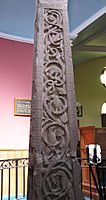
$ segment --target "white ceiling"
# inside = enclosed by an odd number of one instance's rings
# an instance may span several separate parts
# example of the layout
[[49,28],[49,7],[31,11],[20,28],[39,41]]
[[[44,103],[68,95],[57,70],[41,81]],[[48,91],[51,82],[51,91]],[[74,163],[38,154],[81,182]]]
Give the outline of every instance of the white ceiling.
[[86,28],[81,31],[73,42],[73,55],[74,65],[77,65],[83,62],[86,62],[93,59],[101,58],[106,56],[106,13],[105,13],[102,15],[97,19],[93,22],[89,24]]
[[[68,3],[69,24],[69,28],[71,32],[71,38],[75,36],[73,43],[73,57],[74,65],[78,65],[80,63],[85,62],[88,60],[106,56],[106,0],[99,0],[101,1],[95,0],[91,0],[87,1],[83,0],[69,0]],[[9,36],[12,37],[17,40],[17,38],[24,41],[24,40],[28,42],[33,42],[34,34],[34,19],[36,7],[36,3],[35,5],[36,0],[0,0],[0,37],[5,37],[9,38]]]

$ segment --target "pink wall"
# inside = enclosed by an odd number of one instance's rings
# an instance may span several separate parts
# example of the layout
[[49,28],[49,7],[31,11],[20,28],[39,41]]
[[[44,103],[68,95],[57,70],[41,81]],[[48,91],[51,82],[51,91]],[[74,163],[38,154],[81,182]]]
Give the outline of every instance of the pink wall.
[[22,42],[18,42],[10,40],[4,39],[0,39],[0,148],[28,148],[29,140],[29,136],[30,118],[28,117],[24,117],[14,116],[14,98],[31,98],[32,75],[32,63],[33,49],[33,45],[31,44],[27,44]]

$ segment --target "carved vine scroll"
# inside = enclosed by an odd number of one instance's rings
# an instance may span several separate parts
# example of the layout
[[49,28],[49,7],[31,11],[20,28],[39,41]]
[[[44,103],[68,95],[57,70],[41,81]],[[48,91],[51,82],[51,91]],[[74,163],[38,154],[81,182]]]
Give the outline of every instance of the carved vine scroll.
[[35,23],[36,31],[36,36],[34,52],[33,78],[32,99],[32,106],[31,110],[32,114],[31,118],[30,137],[29,156],[28,189],[27,200],[82,200],[83,196],[80,190],[80,178],[77,162],[75,158],[75,154],[77,143],[77,139],[76,126],[77,122],[75,118],[75,100],[73,88],[74,88],[72,61],[71,60],[70,41],[67,36],[68,32],[67,27],[67,17],[66,12],[67,0],[37,0],[37,15]]
[[[63,45],[64,47],[63,34],[63,18],[61,10],[51,9],[44,9],[44,46],[45,44],[44,53],[44,58],[43,87],[43,110],[42,133],[42,141],[43,145],[42,146],[43,166],[46,172],[44,175],[43,180],[42,191],[43,189],[44,199],[56,200],[64,198],[64,200],[70,198],[68,199],[73,199],[74,194],[73,191],[73,185],[72,170],[67,163],[66,158],[70,156],[69,149],[70,138],[69,133],[68,124],[67,103],[66,80],[65,64],[64,55],[64,50]],[[53,166],[50,165],[50,162],[53,162]]]
[[51,159],[53,158],[58,159],[62,158],[68,153],[69,141],[70,140],[69,135],[68,125],[67,104],[66,84],[65,69],[64,53],[63,44],[63,31],[62,22],[63,22],[61,10],[59,10],[45,9],[44,18],[44,42],[45,46],[44,53],[44,75],[43,79],[44,83],[43,94],[43,112],[42,133],[43,149],[43,153],[47,162]]

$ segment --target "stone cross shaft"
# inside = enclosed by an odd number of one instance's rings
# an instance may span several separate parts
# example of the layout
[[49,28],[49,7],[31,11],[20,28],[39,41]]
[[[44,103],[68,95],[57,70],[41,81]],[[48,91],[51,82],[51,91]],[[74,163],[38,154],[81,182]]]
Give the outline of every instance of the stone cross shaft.
[[28,180],[28,189],[27,200],[83,200],[83,195],[80,189],[80,168],[76,159],[77,137],[77,129],[76,104],[75,97],[72,57],[68,27],[67,4],[67,0],[37,0],[36,9],[35,32],[35,41],[33,65],[33,73],[32,96],[32,113],[30,125],[29,159]]

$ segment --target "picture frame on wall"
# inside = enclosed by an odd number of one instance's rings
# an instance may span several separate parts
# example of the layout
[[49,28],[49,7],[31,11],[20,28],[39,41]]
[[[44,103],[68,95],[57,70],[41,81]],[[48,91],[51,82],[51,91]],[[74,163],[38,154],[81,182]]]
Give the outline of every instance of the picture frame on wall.
[[31,99],[23,98],[14,98],[14,115],[17,116],[24,116],[27,117],[25,116],[30,117],[31,115]]

